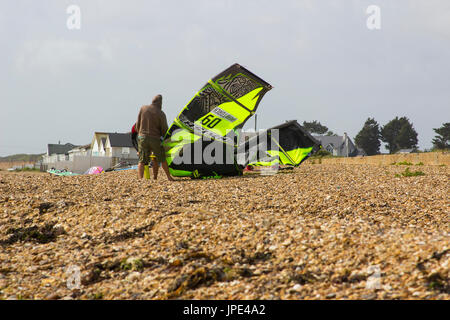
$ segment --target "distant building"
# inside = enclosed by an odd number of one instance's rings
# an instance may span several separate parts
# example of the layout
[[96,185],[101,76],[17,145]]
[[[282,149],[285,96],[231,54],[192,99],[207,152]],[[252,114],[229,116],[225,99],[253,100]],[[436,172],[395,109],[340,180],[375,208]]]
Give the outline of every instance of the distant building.
[[92,156],[101,156],[115,158],[114,162],[125,160],[137,160],[138,158],[137,152],[133,146],[130,133],[115,133],[95,132],[94,137],[91,144]]
[[363,150],[355,146],[355,145],[345,132],[343,136],[312,136],[320,141],[323,148],[335,156],[351,157],[358,156],[364,156],[367,154]]
[[137,152],[133,146],[130,133],[117,133],[95,132],[92,142],[89,144],[78,146],[69,143],[64,145],[58,144],[49,144],[47,153],[43,158],[41,166],[41,172],[53,168],[60,170],[64,169],[76,173],[83,173],[93,166],[100,166],[104,169],[110,168],[121,162],[126,162],[129,164],[137,164],[138,160]]
[[63,161],[68,160],[69,155],[69,151],[76,147],[78,147],[77,146],[70,143],[63,144],[57,143],[59,144],[48,144],[47,147],[47,153],[43,156],[42,163],[45,164],[51,163],[59,161]]
[[416,150],[414,149],[410,148],[412,149],[401,149],[395,153],[399,154],[407,154],[412,153]]
[[70,160],[74,160],[72,159],[76,156],[91,156],[91,144],[86,144],[88,145],[79,146],[72,149],[68,151],[69,159]]

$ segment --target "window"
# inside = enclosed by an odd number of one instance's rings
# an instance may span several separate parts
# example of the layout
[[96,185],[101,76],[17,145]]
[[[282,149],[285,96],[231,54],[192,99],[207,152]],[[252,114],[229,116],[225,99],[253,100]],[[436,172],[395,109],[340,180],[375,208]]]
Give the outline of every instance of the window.
[[332,153],[333,153],[334,149],[334,148],[333,144],[328,144],[325,149],[329,152]]

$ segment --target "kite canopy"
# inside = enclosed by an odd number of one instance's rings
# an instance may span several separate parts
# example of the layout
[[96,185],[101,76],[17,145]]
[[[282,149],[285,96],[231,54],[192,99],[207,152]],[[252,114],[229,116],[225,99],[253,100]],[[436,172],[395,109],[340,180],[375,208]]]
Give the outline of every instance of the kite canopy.
[[296,166],[300,165],[303,161],[307,159],[310,154],[319,150],[321,146],[319,141],[310,135],[296,120],[292,120],[285,123],[260,132],[254,137],[248,140],[246,143],[239,147],[238,153],[241,155],[245,154],[245,164],[252,166],[270,166],[276,164]]
[[[272,86],[239,64],[234,64],[207,82],[183,109],[168,130],[165,136],[163,145],[166,150],[166,157],[170,172],[174,176],[191,176],[195,177],[206,176],[231,175],[241,174],[243,168],[236,163],[235,153],[239,139],[237,129],[242,128],[245,123],[256,111],[260,102],[265,94]],[[203,153],[211,151],[212,162],[202,156],[197,156]],[[222,156],[218,154],[223,151]]]
[[[272,86],[239,64],[234,64],[207,82],[181,111],[172,124],[165,135],[163,145],[166,152],[166,158],[171,175],[176,176],[207,177],[219,177],[225,175],[241,175],[245,167],[283,165],[298,166],[312,153],[320,149],[320,143],[307,132],[294,120],[258,133],[255,137],[238,146],[240,130],[245,123],[256,111],[265,93],[272,89]],[[137,150],[137,134],[133,125],[132,132],[132,141]]]
[[95,166],[90,168],[84,173],[87,174],[99,174],[103,172],[103,168],[99,166]]

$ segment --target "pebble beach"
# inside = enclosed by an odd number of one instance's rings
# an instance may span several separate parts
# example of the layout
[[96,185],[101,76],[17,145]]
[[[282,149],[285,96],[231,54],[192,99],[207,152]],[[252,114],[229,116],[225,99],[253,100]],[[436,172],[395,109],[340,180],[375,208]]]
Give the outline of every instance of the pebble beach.
[[395,165],[369,165],[313,164],[308,162],[293,170],[284,170],[275,175],[263,175],[253,172],[240,177],[202,180],[180,179],[170,183],[161,171],[157,181],[137,179],[135,170],[66,177],[42,173],[0,172],[0,299],[283,299],[431,299],[448,300],[450,296],[450,216],[449,185],[450,169],[446,166],[409,166],[410,171],[420,170],[424,176],[402,176],[407,166]]

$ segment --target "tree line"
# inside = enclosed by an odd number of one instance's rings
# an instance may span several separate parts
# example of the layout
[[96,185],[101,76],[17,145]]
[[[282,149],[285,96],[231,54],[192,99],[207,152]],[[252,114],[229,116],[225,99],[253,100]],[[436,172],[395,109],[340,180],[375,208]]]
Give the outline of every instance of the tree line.
[[3,157],[0,157],[0,162],[35,162],[39,160],[45,154],[16,154],[7,156]]
[[[411,121],[406,117],[396,117],[381,127],[375,119],[369,117],[365,122],[363,127],[356,136],[354,141],[357,146],[365,151],[367,155],[375,155],[380,153],[381,142],[385,142],[385,146],[389,151],[390,154],[395,153],[401,149],[417,149],[418,141],[418,135]],[[433,149],[437,150],[444,149],[450,149],[450,123],[445,123],[439,128],[432,128],[437,135],[432,141],[433,145]],[[323,135],[336,135],[325,126],[315,120],[311,122],[303,122],[303,126],[309,133]]]

